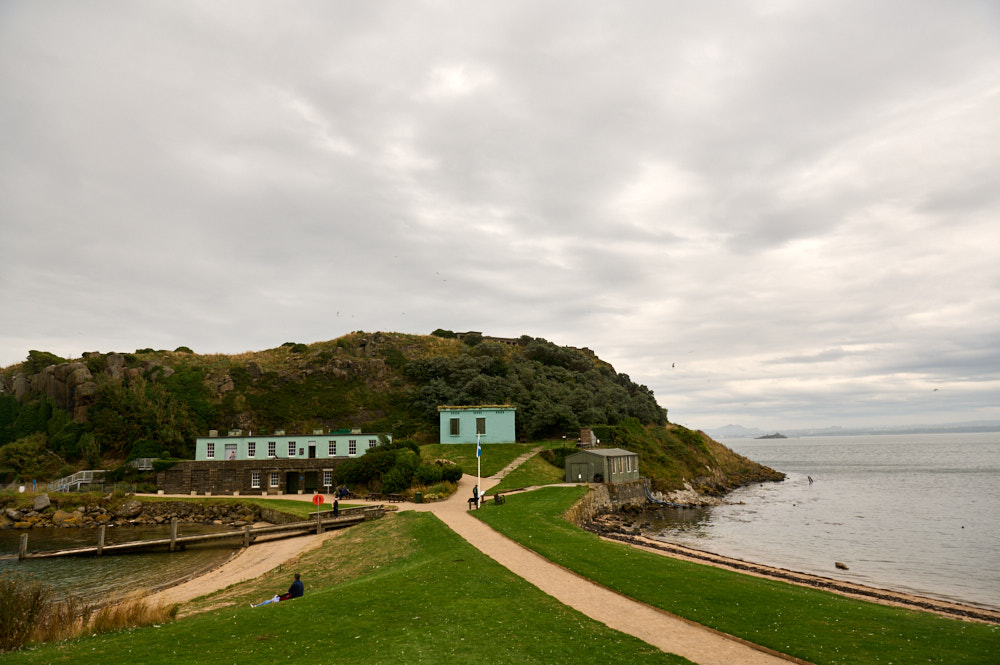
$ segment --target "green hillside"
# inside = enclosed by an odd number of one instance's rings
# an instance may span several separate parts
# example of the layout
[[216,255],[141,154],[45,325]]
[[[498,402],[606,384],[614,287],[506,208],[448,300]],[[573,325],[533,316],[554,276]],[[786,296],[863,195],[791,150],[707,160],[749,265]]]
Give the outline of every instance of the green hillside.
[[524,336],[516,340],[494,340],[471,334],[459,340],[449,330],[429,335],[355,332],[333,340],[308,344],[288,342],[276,348],[233,355],[200,355],[183,346],[173,351],[141,349],[131,353],[90,353],[79,359],[63,359],[44,351],[31,351],[25,362],[0,370],[0,480],[55,477],[78,468],[90,468],[140,456],[191,457],[194,439],[210,429],[256,431],[361,428],[423,443],[438,441],[438,405],[512,404],[517,407],[517,437],[523,441],[575,435],[581,426],[617,426],[628,419],[644,425],[666,425],[666,413],[646,386],[639,385],[588,350],[559,346],[543,339]]

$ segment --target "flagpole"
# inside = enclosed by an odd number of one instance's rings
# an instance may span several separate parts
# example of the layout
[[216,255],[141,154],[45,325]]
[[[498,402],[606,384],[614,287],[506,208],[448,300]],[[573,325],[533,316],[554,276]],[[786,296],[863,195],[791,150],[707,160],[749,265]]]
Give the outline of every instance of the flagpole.
[[481,485],[481,434],[477,432],[477,495],[481,501],[482,494]]

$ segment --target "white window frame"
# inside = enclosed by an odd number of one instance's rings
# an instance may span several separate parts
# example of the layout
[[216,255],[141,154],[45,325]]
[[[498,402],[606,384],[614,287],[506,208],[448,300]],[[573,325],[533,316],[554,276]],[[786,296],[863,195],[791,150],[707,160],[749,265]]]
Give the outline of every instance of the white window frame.
[[251,488],[255,489],[259,489],[261,485],[260,471],[251,471]]
[[368,442],[368,449],[370,449],[378,446],[378,442],[377,439],[369,439]]
[[280,485],[280,481],[279,472],[275,471],[271,471],[269,475],[269,484],[271,488],[278,488]]
[[348,441],[348,456],[357,456],[357,442],[354,438]]
[[288,457],[295,457],[296,453],[296,442],[292,441],[288,441]]
[[323,486],[328,487],[332,486],[333,474],[333,469],[323,469]]
[[249,441],[247,444],[247,454],[248,458],[254,458],[256,454],[256,445],[254,441]]
[[328,457],[336,457],[336,450],[337,446],[335,440],[329,440],[328,443]]
[[276,457],[276,441],[268,441],[268,457]]
[[206,447],[206,459],[215,459],[215,442],[207,442]]

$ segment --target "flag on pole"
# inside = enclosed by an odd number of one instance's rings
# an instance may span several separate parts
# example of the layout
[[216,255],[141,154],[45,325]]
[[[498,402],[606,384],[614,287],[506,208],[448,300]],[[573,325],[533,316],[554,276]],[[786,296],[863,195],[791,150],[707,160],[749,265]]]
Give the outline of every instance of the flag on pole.
[[477,458],[481,457],[481,450],[480,435],[477,434]]

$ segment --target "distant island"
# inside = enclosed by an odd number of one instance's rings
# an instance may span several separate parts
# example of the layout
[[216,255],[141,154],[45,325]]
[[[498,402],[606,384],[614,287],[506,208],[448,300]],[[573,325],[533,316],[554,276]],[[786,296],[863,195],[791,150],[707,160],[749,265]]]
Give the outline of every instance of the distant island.
[[781,433],[775,432],[776,433],[755,437],[755,439],[786,439],[787,437]]

